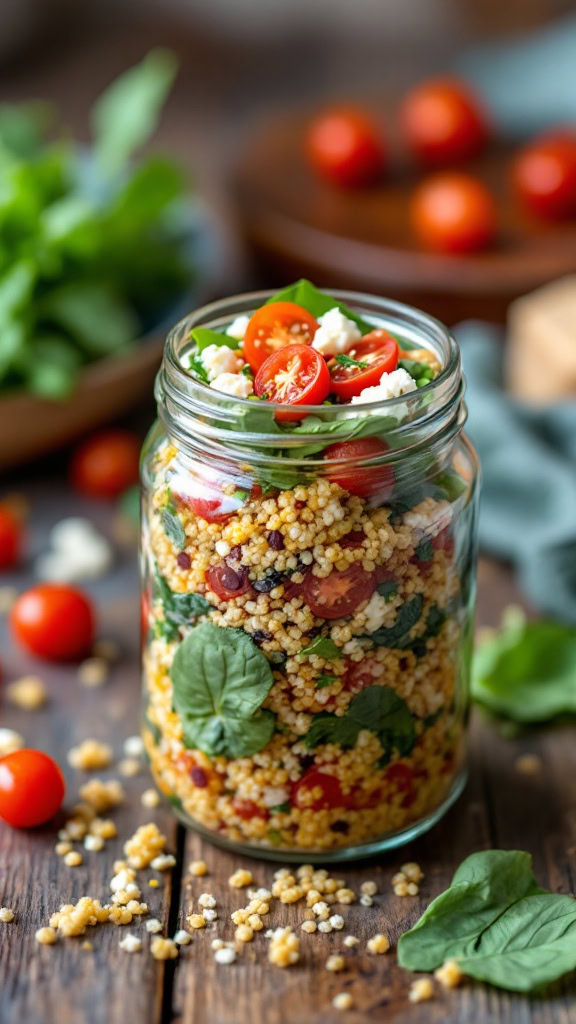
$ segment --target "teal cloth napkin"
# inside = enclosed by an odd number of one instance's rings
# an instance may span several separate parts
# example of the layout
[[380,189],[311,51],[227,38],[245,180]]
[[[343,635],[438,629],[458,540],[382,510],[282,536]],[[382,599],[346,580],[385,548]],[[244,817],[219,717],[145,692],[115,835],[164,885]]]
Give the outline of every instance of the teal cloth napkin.
[[461,347],[464,370],[467,380],[468,432],[479,454],[483,475],[480,521],[480,541],[483,551],[513,561],[520,583],[526,594],[539,609],[553,617],[576,624],[576,401],[565,401],[542,407],[532,407],[511,398],[503,389],[503,332],[498,328],[481,322],[467,321],[453,331]]

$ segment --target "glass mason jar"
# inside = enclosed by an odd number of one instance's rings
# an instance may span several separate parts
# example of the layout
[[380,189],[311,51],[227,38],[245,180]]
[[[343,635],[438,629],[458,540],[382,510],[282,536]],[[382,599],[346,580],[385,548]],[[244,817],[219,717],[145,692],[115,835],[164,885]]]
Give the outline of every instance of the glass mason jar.
[[[369,404],[301,407],[302,423],[277,419],[274,404],[228,396],[198,382],[182,366],[191,347],[190,330],[199,326],[224,331],[234,318],[258,308],[272,293],[262,292],[229,298],[200,309],[180,322],[169,335],[156,389],[159,417],[144,447],[142,567],[145,624],[143,736],[154,779],[184,822],[218,844],[276,860],[340,859],[363,856],[405,843],[435,824],[459,795],[464,785],[469,670],[473,635],[478,474],[475,452],[462,432],[466,416],[459,350],[446,328],[430,316],[398,303],[357,293],[333,292],[369,322],[393,332],[403,348],[442,366],[432,382],[399,398]],[[363,437],[377,436],[386,443],[339,446],[337,442],[355,432]]]

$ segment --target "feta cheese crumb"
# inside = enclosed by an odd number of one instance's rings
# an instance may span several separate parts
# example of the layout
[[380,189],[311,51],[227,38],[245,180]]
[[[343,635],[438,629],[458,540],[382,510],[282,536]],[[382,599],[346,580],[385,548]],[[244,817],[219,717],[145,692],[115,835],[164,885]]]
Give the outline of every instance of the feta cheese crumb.
[[24,738],[17,732],[9,728],[0,728],[0,758],[15,751],[23,748],[25,744]]
[[344,945],[349,948],[353,948],[359,944],[359,939],[355,936],[351,935],[347,935],[343,941]]
[[357,396],[352,397],[351,404],[381,401],[397,398],[410,392],[417,390],[416,382],[403,368],[399,368],[389,373],[383,373],[378,385],[366,388]]
[[151,808],[156,808],[160,802],[160,797],[157,791],[153,788],[149,788],[142,793],[141,798],[141,802],[144,807]]
[[14,912],[12,909],[4,907],[0,907],[0,922],[5,923],[11,923],[14,919]]
[[233,321],[226,330],[226,335],[227,335],[237,340],[243,341],[250,318],[248,315],[238,315]]
[[235,962],[236,958],[236,952],[231,947],[216,948],[214,958],[217,963],[225,965],[229,965]]
[[101,836],[89,834],[85,836],[83,844],[85,849],[91,852],[100,852],[104,847],[104,840]]
[[47,700],[47,692],[43,681],[37,676],[29,675],[14,681],[7,685],[5,691],[6,697],[10,703],[24,710],[35,710],[43,706]]
[[130,953],[140,952],[142,948],[142,941],[136,936],[129,933],[119,942],[119,947],[124,950]]
[[202,893],[198,899],[198,903],[200,907],[212,909],[216,907],[217,903],[216,899],[212,894],[206,893]]
[[142,738],[137,735],[132,735],[134,736],[127,737],[123,745],[124,754],[130,758],[136,758],[141,757],[144,751],[144,746]]
[[241,369],[242,361],[234,350],[225,345],[219,345],[213,344],[206,347],[200,354],[200,359],[210,382],[216,380],[220,375],[229,374],[235,374]]
[[254,391],[253,381],[250,378],[238,373],[221,373],[211,381],[210,386],[214,389],[233,396],[243,398],[248,398]]
[[333,356],[348,352],[352,345],[361,338],[361,333],[356,323],[344,315],[338,307],[334,307],[318,318],[319,327],[316,332],[311,346],[325,356]]
[[159,920],[155,918],[151,918],[146,921],[145,926],[147,931],[154,934],[162,931],[162,924]]
[[107,681],[109,674],[109,663],[104,659],[100,657],[92,657],[83,661],[78,668],[78,680],[81,685],[87,688],[94,688],[102,686]]
[[345,992],[336,994],[332,1000],[332,1004],[334,1008],[340,1011],[345,1011],[351,1009],[353,1006],[353,999],[350,993]]
[[178,945],[185,945],[189,944],[192,940],[191,934],[184,929],[180,929],[175,933],[174,938],[174,942]]
[[345,967],[345,961],[344,957],[338,954],[335,954],[330,956],[326,962],[326,969],[331,972],[337,972],[342,971]]
[[411,986],[409,993],[409,1000],[413,1003],[430,1000],[434,995],[434,988],[432,982],[429,978],[422,978],[414,981]]
[[150,864],[150,866],[153,870],[160,871],[165,871],[173,868],[176,864],[176,858],[170,854],[161,854],[153,859]]
[[344,925],[344,918],[340,915],[334,915],[329,918],[329,922],[334,930],[339,930],[343,929]]

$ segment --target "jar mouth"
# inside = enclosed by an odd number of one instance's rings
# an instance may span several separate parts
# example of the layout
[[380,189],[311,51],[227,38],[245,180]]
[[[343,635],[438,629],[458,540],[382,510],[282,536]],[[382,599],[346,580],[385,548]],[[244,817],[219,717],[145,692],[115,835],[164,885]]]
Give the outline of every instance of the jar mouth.
[[[198,451],[200,441],[215,449],[225,448],[229,458],[235,449],[242,458],[254,457],[253,448],[270,449],[265,458],[274,457],[273,449],[288,450],[283,457],[306,459],[308,465],[328,460],[303,453],[311,444],[326,447],[340,439],[348,424],[354,437],[354,421],[373,419],[374,433],[386,432],[387,437],[394,438],[392,457],[397,458],[404,447],[414,449],[414,431],[424,432],[429,442],[436,434],[443,434],[449,421],[461,431],[465,418],[460,353],[455,339],[442,323],[424,312],[397,301],[352,291],[330,290],[328,294],[347,305],[375,327],[388,329],[407,348],[426,348],[436,356],[442,367],[438,375],[426,385],[396,398],[344,405],[298,405],[303,419],[293,425],[284,421],[278,426],[275,414],[294,410],[294,406],[271,402],[259,402],[222,393],[195,379],[183,365],[183,359],[193,347],[189,331],[199,326],[223,331],[236,316],[252,313],[276,293],[273,289],[236,295],[204,306],[186,316],[173,327],[166,340],[163,363],[156,381],[156,396],[160,415],[169,433],[175,435],[183,445]],[[368,464],[383,461],[372,457]]]

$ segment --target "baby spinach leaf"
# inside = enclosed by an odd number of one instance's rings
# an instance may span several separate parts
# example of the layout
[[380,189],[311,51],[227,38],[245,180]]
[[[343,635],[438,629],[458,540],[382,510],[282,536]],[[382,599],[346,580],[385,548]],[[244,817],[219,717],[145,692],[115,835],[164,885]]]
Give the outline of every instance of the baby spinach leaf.
[[206,348],[212,345],[223,346],[235,350],[239,348],[239,343],[237,339],[222,333],[209,329],[208,328],[195,328],[190,331],[190,336],[196,344],[197,351],[200,353]]
[[186,536],[182,525],[178,516],[167,508],[163,508],[160,512],[160,516],[165,533],[177,549],[181,551],[185,547],[186,541]]
[[376,586],[377,593],[389,601],[397,593],[398,585],[395,580],[386,580]]
[[234,758],[250,756],[267,745],[274,731],[275,716],[261,707],[273,683],[273,674],[267,659],[242,629],[220,627],[207,621],[193,628],[177,649],[170,671],[173,687],[173,705],[182,722],[186,746],[202,750],[210,756],[224,756]]
[[286,801],[282,803],[274,806],[270,808],[272,813],[289,813],[292,806],[290,801]]
[[416,558],[421,562],[429,562],[433,560],[434,556],[434,548],[431,540],[424,538],[415,549]]
[[306,746],[312,749],[317,746],[331,743],[338,744],[343,747],[353,747],[361,727],[349,715],[337,716],[327,712],[321,712],[314,716],[309,730],[304,739]]
[[415,740],[414,719],[406,703],[390,688],[375,685],[367,688],[353,698],[345,714],[339,717],[326,711],[314,716],[309,730],[304,739],[307,746],[311,748],[327,743],[336,743],[344,747],[353,747],[361,730],[368,730],[377,734],[388,758],[395,749],[400,756],[407,756],[413,748]]
[[305,648],[298,652],[302,655],[313,655],[329,660],[337,659],[342,657],[342,650],[334,643],[330,637],[318,636]]
[[473,699],[497,715],[505,716],[517,722],[545,722],[561,714],[576,713],[576,629],[567,625],[547,621],[531,622],[511,618],[492,639],[478,647],[473,660],[472,691]]
[[409,642],[409,634],[420,618],[424,601],[421,594],[416,594],[405,602],[399,607],[394,625],[389,627],[381,627],[368,636],[377,646],[393,648],[404,648]]
[[191,626],[196,619],[205,615],[213,608],[206,599],[201,595],[193,593],[180,593],[172,591],[167,582],[161,574],[157,572],[155,576],[155,587],[157,596],[161,603],[164,616],[164,620],[162,632],[167,640],[172,641],[178,639],[180,626]]
[[321,291],[309,281],[305,279],[301,279],[294,284],[283,289],[267,300],[267,303],[286,301],[294,303],[303,307],[317,319],[322,315],[335,307],[339,308],[342,313],[357,324],[363,335],[374,329],[374,325],[367,322],[343,303],[332,296]]
[[400,938],[397,957],[401,966],[411,970],[431,971],[442,965],[447,959],[456,959],[464,974],[509,990],[528,992],[552,981],[576,967],[576,901],[570,896],[554,894],[540,888],[532,873],[530,855],[521,851],[488,850],[471,855],[458,868],[449,888],[434,900],[414,927]]

